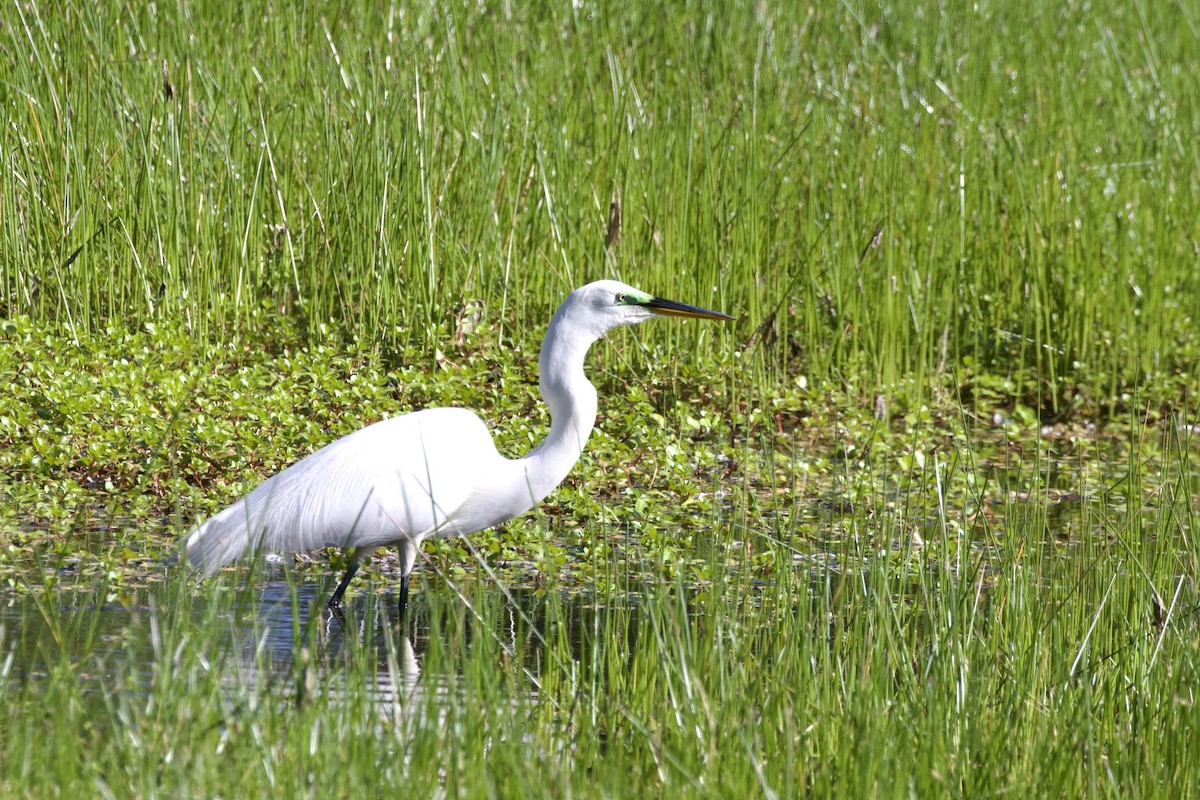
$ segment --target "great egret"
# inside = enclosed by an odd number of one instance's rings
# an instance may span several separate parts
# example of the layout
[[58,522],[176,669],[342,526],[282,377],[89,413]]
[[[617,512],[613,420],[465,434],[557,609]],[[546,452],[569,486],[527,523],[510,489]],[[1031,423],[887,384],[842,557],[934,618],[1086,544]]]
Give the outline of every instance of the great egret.
[[539,356],[540,388],[551,414],[551,429],[545,440],[523,458],[507,459],[498,453],[486,425],[471,410],[452,407],[427,409],[383,420],[337,440],[264,481],[261,485],[193,530],[186,538],[186,553],[192,564],[208,575],[247,552],[300,552],[325,547],[353,548],[350,565],[327,605],[339,617],[342,596],[362,562],[381,546],[398,546],[401,565],[400,609],[407,605],[409,581],[420,545],[426,538],[460,536],[489,528],[529,511],[560,483],[576,463],[595,424],[598,395],[584,373],[584,358],[592,343],[614,328],[647,320],[656,315],[722,320],[734,319],[726,314],[655,297],[619,282],[604,279],[584,286],[568,295],[550,322]]

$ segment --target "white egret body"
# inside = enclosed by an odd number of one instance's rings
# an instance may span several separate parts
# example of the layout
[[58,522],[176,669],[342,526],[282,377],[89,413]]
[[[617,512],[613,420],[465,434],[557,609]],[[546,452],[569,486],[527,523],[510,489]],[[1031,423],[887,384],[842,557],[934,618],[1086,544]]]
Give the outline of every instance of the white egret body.
[[724,314],[653,297],[619,282],[604,280],[577,289],[561,305],[549,325],[539,357],[540,388],[551,414],[551,429],[545,440],[525,457],[508,460],[497,451],[487,427],[473,412],[460,408],[431,408],[383,420],[335,441],[264,481],[261,485],[193,530],[186,538],[186,553],[193,565],[208,574],[248,552],[299,552],[325,547],[354,548],[351,565],[328,604],[335,610],[360,563],[381,546],[398,546],[402,568],[400,607],[406,604],[410,576],[420,544],[430,536],[460,536],[486,529],[527,512],[545,497],[564,479],[578,459],[595,424],[598,395],[584,373],[584,359],[591,344],[613,328],[661,315],[732,320]]

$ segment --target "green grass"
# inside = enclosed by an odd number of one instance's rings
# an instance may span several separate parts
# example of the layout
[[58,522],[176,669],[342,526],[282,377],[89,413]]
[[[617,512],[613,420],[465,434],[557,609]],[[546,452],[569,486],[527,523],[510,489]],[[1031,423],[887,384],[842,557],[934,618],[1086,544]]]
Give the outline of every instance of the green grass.
[[[816,380],[869,374],[880,390],[958,370],[993,372],[1032,388],[1041,405],[1107,409],[1141,380],[1195,372],[1196,199],[1196,13],[1184,2],[1151,13],[1143,4],[984,4],[969,13],[920,4],[905,12],[852,4],[705,12],[694,8],[453,9],[301,6],[282,14],[252,3],[233,13],[217,5],[159,4],[133,13],[122,5],[6,9],[0,35],[5,74],[0,100],[6,110],[0,308],[48,320],[73,334],[114,324],[181,323],[216,341],[262,329],[264,316],[283,310],[319,341],[333,328],[352,330],[385,348],[439,346],[464,302],[483,300],[486,315],[527,346],[560,297],[585,280],[615,274],[658,292],[729,309],[746,317],[724,346],[745,342],[759,324],[771,329],[763,360],[777,370],[800,369]],[[610,203],[620,197],[620,238],[605,248]],[[696,334],[651,333],[694,348]]]
[[[329,796],[390,793],[519,796],[1194,796],[1196,666],[1198,303],[1200,16],[1191,4],[1019,2],[707,6],[459,4],[81,4],[0,8],[0,384],[0,565],[0,795]],[[158,562],[180,533],[281,467],[363,424],[428,404],[479,408],[507,454],[526,451],[547,429],[536,386],[536,349],[551,311],[572,287],[602,276],[739,315],[734,326],[649,324],[596,347],[588,368],[602,395],[599,426],[579,467],[539,511],[487,534],[430,547],[416,584],[417,694],[396,706],[375,690],[379,671],[403,673],[406,641],[389,630],[326,643],[305,617],[281,649],[257,649],[253,621],[265,584],[158,582]],[[356,588],[361,618],[373,621],[389,567],[377,562]],[[293,578],[305,601],[326,591],[320,559]]]
[[[993,796],[1022,790],[1035,796],[1195,796],[1196,738],[1193,734],[1197,628],[1190,577],[1195,572],[1194,494],[1180,491],[1151,510],[1156,536],[1135,536],[1147,509],[1085,513],[1089,533],[1067,547],[1047,538],[982,531],[916,547],[901,541],[882,547],[847,538],[836,552],[837,568],[775,570],[766,584],[744,569],[701,590],[667,580],[624,587],[635,592],[579,602],[554,590],[521,593],[513,605],[494,590],[468,591],[464,599],[426,579],[414,610],[416,684],[405,638],[375,620],[395,598],[366,596],[354,611],[369,624],[349,636],[292,614],[288,591],[230,593],[221,582],[200,593],[177,580],[126,595],[129,606],[99,611],[69,589],[24,603],[19,630],[4,632],[4,650],[16,654],[0,675],[0,783],[8,795],[73,791],[111,795],[298,796],[406,791],[464,796],[627,796],[665,792],[680,796]],[[788,563],[794,550],[784,542],[756,542]],[[329,589],[298,586],[301,608]],[[37,676],[14,675],[14,665],[44,664]],[[881,527],[861,512],[850,519],[862,531]],[[400,694],[379,694],[380,680]],[[937,521],[950,529],[955,513]]]

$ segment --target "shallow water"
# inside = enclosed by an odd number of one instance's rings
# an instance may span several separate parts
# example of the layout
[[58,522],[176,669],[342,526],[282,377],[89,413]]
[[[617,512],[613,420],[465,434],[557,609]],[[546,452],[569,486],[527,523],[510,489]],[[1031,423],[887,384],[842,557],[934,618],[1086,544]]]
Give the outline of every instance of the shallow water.
[[[266,693],[294,701],[313,691],[335,696],[364,688],[382,712],[397,717],[424,692],[463,692],[459,674],[445,666],[456,662],[445,653],[469,650],[481,639],[517,671],[530,699],[537,699],[539,670],[546,656],[542,631],[554,624],[559,642],[565,636],[575,657],[604,610],[588,597],[489,589],[473,598],[432,590],[414,592],[405,620],[396,622],[397,597],[390,593],[356,595],[349,603],[344,626],[324,606],[336,576],[283,574],[282,569],[272,578],[232,589],[223,581],[184,585],[168,579],[125,594],[120,601],[84,587],[63,587],[38,595],[0,597],[0,683],[37,692],[65,673],[98,702],[117,692],[147,695],[164,665],[179,658],[179,647],[197,648],[233,694]],[[421,670],[428,647],[441,647],[438,671],[431,673]],[[485,621],[475,614],[475,607],[491,608],[491,619]]]
[[[369,675],[370,689],[382,703],[402,704],[420,690],[453,691],[460,677],[451,668],[423,674],[423,659],[429,647],[469,647],[481,637],[504,654],[535,694],[546,649],[543,633],[552,626],[563,658],[576,658],[600,637],[606,614],[616,608],[636,617],[637,597],[607,597],[601,605],[587,593],[549,593],[533,588],[503,590],[481,581],[467,582],[475,596],[458,596],[437,579],[420,581],[407,619],[397,625],[395,596],[377,591],[388,579],[360,580],[345,629],[323,607],[337,577],[272,568],[256,573],[231,571],[218,580],[188,585],[173,577],[162,580],[156,565],[114,593],[82,553],[59,559],[29,555],[17,571],[28,577],[35,591],[0,595],[0,680],[13,685],[37,685],[66,664],[86,686],[103,695],[119,680],[123,691],[145,690],[153,681],[157,664],[176,655],[165,650],[167,625],[205,630],[204,644],[233,681],[248,686],[279,686],[284,692],[336,691],[339,674]],[[953,551],[984,570],[1007,546],[1063,552],[1077,544],[1168,535],[1160,519],[1171,503],[1182,502],[1179,516],[1186,517],[1200,491],[1200,476],[1186,468],[1187,458],[1140,462],[1112,442],[1096,445],[1086,453],[1003,454],[1020,448],[1010,443],[972,461],[927,461],[936,480],[918,479],[881,462],[879,475],[848,473],[830,483],[775,493],[759,518],[760,530],[697,528],[690,543],[697,553],[745,549],[748,555],[778,544],[792,555],[793,568],[819,582],[854,565],[846,563],[884,549],[911,551],[922,558]],[[609,545],[635,570],[643,557],[635,531],[609,533]],[[97,552],[119,547],[120,538],[107,529],[96,534]],[[956,546],[921,549],[946,540]],[[52,588],[43,590],[36,582],[40,574]],[[358,659],[353,673],[344,668],[349,659]],[[485,622],[475,608],[491,609]],[[157,563],[150,547],[144,563]],[[627,618],[620,630],[636,631]]]

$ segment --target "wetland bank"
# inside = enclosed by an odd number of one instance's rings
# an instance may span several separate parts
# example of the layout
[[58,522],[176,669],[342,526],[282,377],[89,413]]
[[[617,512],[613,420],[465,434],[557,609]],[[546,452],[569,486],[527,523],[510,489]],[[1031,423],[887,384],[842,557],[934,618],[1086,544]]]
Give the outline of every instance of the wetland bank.
[[[618,3],[532,11],[499,5],[344,7],[14,4],[0,11],[4,170],[0,172],[0,381],[0,611],[0,791],[7,796],[331,796],[363,791],[472,796],[793,796],[1194,795],[1196,782],[1198,282],[1197,15],[1189,5],[997,3],[956,10],[934,4],[847,3],[717,10]],[[318,610],[342,566],[335,555],[233,570],[200,585],[160,565],[188,527],[310,451],[380,418],[438,404],[478,409],[507,455],[528,451],[549,425],[537,394],[536,351],[550,313],[572,287],[605,276],[737,315],[727,331],[688,325],[621,332],[593,350],[587,369],[601,396],[597,430],[572,475],[540,508],[489,533],[436,544],[415,572],[412,618],[395,626],[393,563],[377,558],[352,596],[353,633],[332,627]]]

